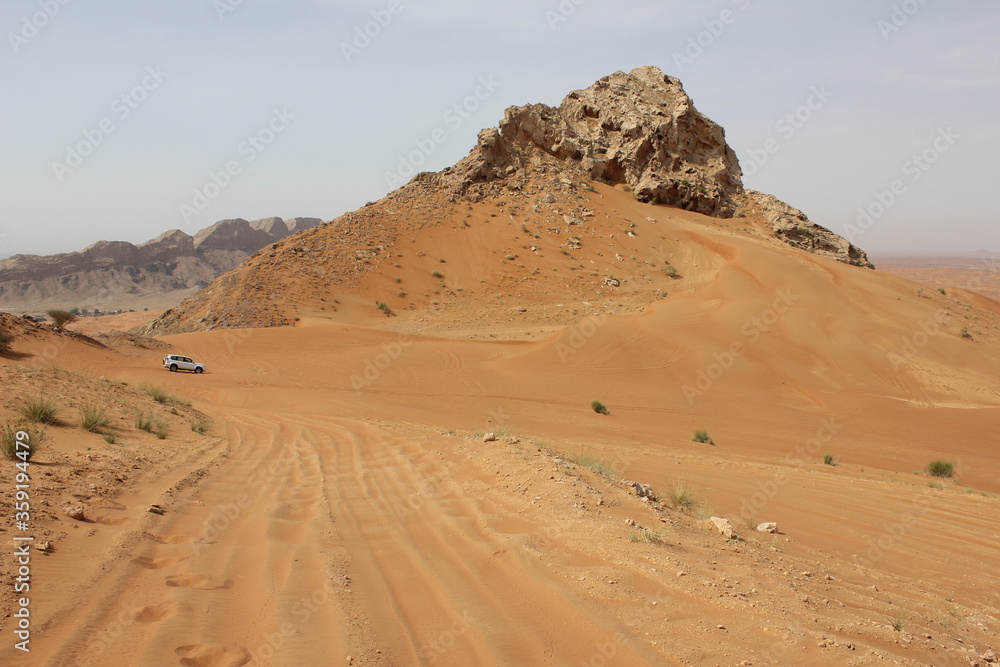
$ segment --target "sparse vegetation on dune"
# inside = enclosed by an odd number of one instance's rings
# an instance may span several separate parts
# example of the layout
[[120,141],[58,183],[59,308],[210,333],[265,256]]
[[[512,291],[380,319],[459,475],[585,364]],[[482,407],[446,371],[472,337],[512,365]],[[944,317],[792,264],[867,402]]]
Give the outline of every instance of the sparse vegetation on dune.
[[610,413],[609,409],[605,405],[599,401],[596,400],[591,402],[591,407],[593,411],[599,414],[605,415],[609,415]]
[[667,500],[671,505],[677,509],[684,510],[692,510],[696,505],[698,501],[691,487],[683,480],[678,479],[673,483],[669,489]]
[[570,453],[562,454],[562,458],[572,463],[589,469],[609,479],[614,479],[616,475],[612,466],[607,460],[593,455],[582,450],[579,454]]
[[71,312],[59,309],[53,309],[45,312],[57,328],[62,328],[68,324],[76,320],[77,316]]
[[954,474],[954,463],[946,460],[939,459],[929,462],[925,467],[925,472],[932,477],[945,478],[951,478]]
[[210,422],[205,417],[199,416],[193,419],[190,423],[191,432],[192,431],[199,434],[205,434],[210,426]]
[[172,404],[186,407],[191,405],[191,401],[171,395],[161,386],[144,385],[139,389],[144,393],[151,397],[156,403],[163,404]]
[[135,424],[137,429],[153,434],[160,439],[165,439],[168,432],[168,428],[166,422],[160,417],[151,412],[143,412],[137,413]]
[[110,418],[102,407],[95,405],[89,405],[81,408],[81,427],[90,432],[97,432],[109,424]]
[[0,329],[0,355],[5,354],[10,351],[11,344],[14,339],[14,335],[9,332],[5,330]]
[[715,443],[706,430],[698,430],[694,432],[692,439],[694,442],[714,445]]
[[57,420],[58,407],[55,401],[43,395],[32,397],[24,399],[19,406],[18,410],[22,418],[29,422],[41,424],[55,424]]
[[[45,432],[39,428],[29,425],[19,425],[8,421],[0,427],[0,454],[5,458],[15,460],[30,460],[45,440]],[[18,446],[18,432],[27,434],[26,446]],[[17,454],[21,452],[21,457]]]

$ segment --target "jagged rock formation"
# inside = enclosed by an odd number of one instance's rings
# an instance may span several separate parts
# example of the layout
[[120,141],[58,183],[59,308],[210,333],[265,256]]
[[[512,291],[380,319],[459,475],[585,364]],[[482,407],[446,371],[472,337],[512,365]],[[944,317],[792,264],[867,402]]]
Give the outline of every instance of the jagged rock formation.
[[254,252],[291,234],[318,226],[322,221],[315,218],[291,218],[287,220],[273,217],[249,222],[243,219],[222,220],[192,236],[179,230],[172,230],[140,245],[117,241],[100,241],[81,251],[48,256],[16,255],[0,261],[0,308],[31,308],[114,305],[117,300],[138,298],[200,288],[224,273],[233,269]]
[[627,184],[638,201],[673,206],[721,218],[758,215],[769,221],[777,238],[808,251],[824,254],[850,264],[872,268],[864,252],[827,229],[813,223],[804,214],[772,196],[744,189],[738,158],[726,142],[724,130],[698,111],[678,80],[653,67],[640,67],[629,73],[619,72],[603,78],[587,89],[570,93],[558,108],[539,104],[508,108],[499,127],[480,132],[478,145],[458,164],[437,174],[421,174],[415,178],[431,181],[473,201],[501,193],[503,187],[526,180],[543,163],[558,163],[563,170],[612,185]]
[[[482,209],[533,240],[509,248],[499,257],[512,263],[523,249],[537,258],[536,239],[562,246],[560,256],[576,257],[586,235],[595,236],[591,195],[594,181],[630,190],[635,198],[645,203],[671,206],[719,218],[748,217],[742,230],[853,265],[871,267],[864,252],[774,197],[743,188],[740,165],[721,127],[697,111],[679,81],[654,68],[645,67],[603,78],[588,89],[570,93],[558,108],[538,104],[508,109],[499,127],[482,131],[474,149],[455,165],[436,173],[422,173],[386,197],[328,223],[265,248],[140,331],[147,336],[217,328],[247,328],[291,325],[297,316],[370,307],[369,294],[384,295],[385,286],[369,291],[385,272],[406,269],[400,258],[431,229],[447,226],[466,230]],[[495,275],[469,277],[469,286],[460,291],[472,309],[492,281],[506,279]],[[412,287],[410,295],[433,309],[439,291],[456,297],[459,289],[427,284]],[[590,255],[593,283],[586,288],[599,293],[605,286],[603,254]],[[612,253],[617,273],[627,257]],[[499,288],[493,296],[498,302],[512,295]],[[518,280],[534,280],[535,273]]]

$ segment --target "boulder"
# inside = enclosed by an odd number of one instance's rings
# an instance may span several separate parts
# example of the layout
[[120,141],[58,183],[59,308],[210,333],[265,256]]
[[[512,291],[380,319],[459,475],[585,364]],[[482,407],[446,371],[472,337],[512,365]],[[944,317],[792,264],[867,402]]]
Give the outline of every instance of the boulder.
[[63,508],[63,513],[68,517],[75,520],[80,521],[85,520],[85,516],[84,509],[78,506],[68,506]]
[[636,495],[641,498],[646,498],[652,501],[656,502],[656,495],[651,485],[643,484],[637,482],[633,482],[632,485]]
[[778,524],[774,522],[765,522],[759,524],[756,528],[757,532],[770,533],[778,533]]
[[710,521],[725,539],[730,540],[736,536],[731,525],[727,519],[719,517],[711,517]]

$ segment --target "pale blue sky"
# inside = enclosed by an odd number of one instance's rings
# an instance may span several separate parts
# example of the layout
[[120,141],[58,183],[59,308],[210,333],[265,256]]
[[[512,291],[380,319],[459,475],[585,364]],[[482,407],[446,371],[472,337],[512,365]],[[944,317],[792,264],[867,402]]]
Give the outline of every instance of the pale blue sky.
[[[652,64],[680,78],[702,112],[722,124],[748,175],[746,186],[772,193],[871,251],[1000,250],[1000,233],[994,201],[1000,151],[1000,4],[995,0],[853,0],[809,3],[784,0],[647,1],[563,0],[476,2],[453,0],[178,0],[162,1],[5,0],[0,6],[4,43],[0,48],[2,195],[0,257],[23,252],[46,254],[78,249],[100,239],[143,241],[174,227],[191,232],[228,217],[313,216],[329,219],[383,196],[390,189],[387,175],[436,130],[439,141],[421,168],[434,171],[455,163],[474,145],[479,129],[497,125],[506,107],[537,102],[557,105],[564,95],[616,70]],[[387,23],[365,47],[345,57],[344,48],[373,18],[374,11]],[[478,90],[482,98],[460,113],[448,110]],[[859,207],[875,212],[865,231],[857,226]],[[934,165],[910,162],[926,150]],[[779,123],[798,110],[805,122]],[[685,60],[692,39],[703,43]]]

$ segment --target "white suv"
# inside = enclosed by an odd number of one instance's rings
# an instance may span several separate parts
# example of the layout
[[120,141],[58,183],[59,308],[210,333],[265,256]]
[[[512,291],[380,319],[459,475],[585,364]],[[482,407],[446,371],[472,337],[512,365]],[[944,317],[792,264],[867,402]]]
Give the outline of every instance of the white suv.
[[198,374],[203,373],[206,369],[205,365],[195,362],[189,357],[178,355],[169,355],[163,359],[163,366],[173,372],[180,370],[187,370],[192,371]]

